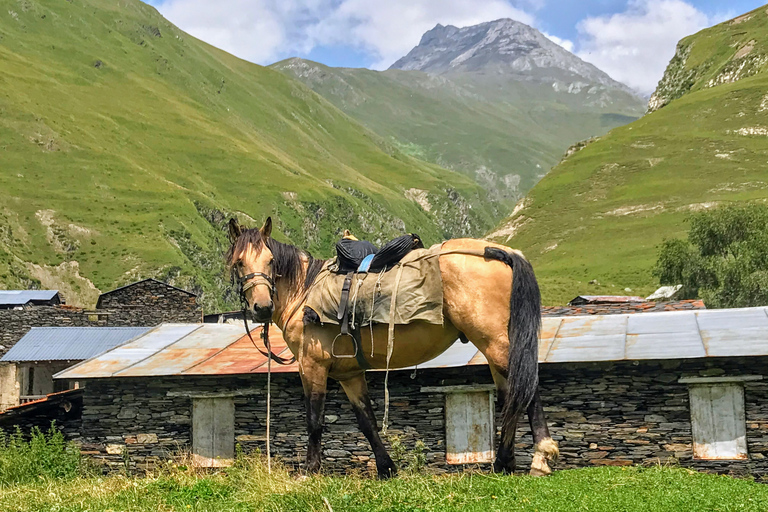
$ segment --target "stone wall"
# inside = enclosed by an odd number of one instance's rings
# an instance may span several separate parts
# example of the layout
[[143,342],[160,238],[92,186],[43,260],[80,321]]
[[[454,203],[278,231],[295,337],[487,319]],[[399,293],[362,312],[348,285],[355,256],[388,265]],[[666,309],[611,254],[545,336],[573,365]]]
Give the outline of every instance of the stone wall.
[[[693,461],[687,385],[677,383],[681,376],[696,376],[761,374],[768,361],[766,357],[630,363],[541,364],[541,391],[553,437],[560,443],[561,455],[557,468],[588,466],[669,463],[725,472],[763,474],[768,468],[768,381],[745,382],[747,431],[750,459],[743,461]],[[264,446],[265,374],[239,377],[174,377],[150,379],[95,379],[86,384],[82,429],[77,438],[86,453],[115,470],[124,466],[123,449],[127,451],[132,467],[139,469],[151,468],[162,459],[191,451],[191,397],[168,396],[168,391],[217,392],[232,390],[253,395],[235,397],[235,439],[247,451]],[[422,392],[420,387],[492,382],[486,366],[468,367],[417,371],[396,371],[390,375],[390,434],[397,435],[410,450],[419,439],[424,442],[430,472],[460,471],[466,468],[445,463],[444,394]],[[329,385],[324,440],[324,468],[329,471],[369,470],[374,466],[369,446],[359,430],[346,398],[336,382]],[[272,412],[272,452],[290,466],[299,467],[306,451],[305,416],[300,380],[297,374],[277,374],[273,376]],[[519,427],[517,467],[524,470],[531,462],[531,439],[527,424]],[[370,386],[380,422],[383,408],[383,372],[369,372]]]
[[167,322],[196,323],[202,322],[202,308],[197,302],[196,296],[184,290],[174,287],[153,279],[147,279],[100,295],[97,308],[112,311],[109,321],[114,325],[127,325],[148,326],[152,326]]

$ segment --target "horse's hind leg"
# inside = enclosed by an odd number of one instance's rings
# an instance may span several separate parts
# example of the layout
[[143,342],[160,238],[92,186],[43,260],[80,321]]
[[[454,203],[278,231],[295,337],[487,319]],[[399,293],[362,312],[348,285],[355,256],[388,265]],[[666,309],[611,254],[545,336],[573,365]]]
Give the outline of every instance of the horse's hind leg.
[[[499,445],[493,467],[494,472],[501,473],[512,473],[515,468],[515,461],[514,442],[516,426],[515,424],[510,433],[503,425]],[[499,402],[503,405],[506,398],[507,383],[506,378],[506,370],[489,360],[489,364],[496,387]]]
[[378,434],[378,426],[369,396],[365,374],[362,374],[339,382],[351,402],[359,427],[368,440],[375,455],[378,477],[383,479],[396,475],[396,468],[394,464]]
[[319,365],[306,365],[307,370],[301,374],[305,394],[308,441],[305,467],[307,472],[318,472],[321,464],[321,441],[324,418],[324,411],[327,387],[328,369]]
[[546,421],[540,396],[538,389],[527,409],[535,450],[530,472],[534,476],[545,476],[550,474],[551,470],[548,464],[548,460],[556,460],[559,454],[559,450],[556,442],[551,438]]

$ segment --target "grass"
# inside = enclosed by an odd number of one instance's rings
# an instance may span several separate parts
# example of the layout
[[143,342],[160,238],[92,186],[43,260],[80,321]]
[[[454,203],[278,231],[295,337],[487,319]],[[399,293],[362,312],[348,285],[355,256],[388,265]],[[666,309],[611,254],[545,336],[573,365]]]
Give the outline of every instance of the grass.
[[[141,1],[76,0],[19,0],[0,10],[0,274],[0,287],[52,286],[63,290],[68,302],[92,307],[98,289],[106,290],[142,277],[160,277],[201,292],[207,309],[224,307],[221,259],[225,239],[220,218],[237,213],[249,226],[261,222],[268,213],[276,217],[278,236],[327,255],[337,234],[348,228],[361,235],[389,237],[409,228],[433,243],[448,235],[479,233],[492,226],[495,215],[482,199],[484,191],[467,177],[409,157],[357,123],[302,84],[278,72],[236,58],[182,32]],[[467,216],[437,217],[404,196],[409,188],[428,190],[432,203],[470,205]],[[58,266],[74,260],[78,267]]]
[[0,511],[177,511],[253,510],[276,511],[437,511],[512,511],[516,510],[557,511],[716,511],[765,510],[768,506],[768,487],[756,482],[700,473],[679,468],[593,468],[557,471],[550,478],[540,479],[527,476],[504,476],[474,473],[445,476],[410,475],[383,482],[357,476],[319,476],[299,479],[279,467],[268,476],[262,463],[249,459],[233,468],[213,474],[195,473],[189,470],[167,469],[141,478],[120,476],[89,476],[64,479],[42,478],[36,482],[0,487]]
[[392,480],[384,482],[360,475],[299,477],[275,461],[270,475],[260,454],[238,455],[233,467],[213,472],[196,469],[169,461],[142,477],[119,474],[103,477],[94,465],[85,464],[73,446],[65,443],[53,426],[48,433],[37,432],[26,442],[17,434],[0,442],[0,512],[55,511],[59,512],[114,511],[296,511],[435,511],[512,511],[516,510],[557,511],[731,511],[768,509],[768,486],[749,480],[701,473],[677,467],[603,467],[556,471],[551,477],[505,476],[472,472],[452,475],[430,475],[411,470]]
[[[768,111],[762,107],[768,88],[768,73],[760,73],[736,82],[688,93],[663,108],[628,125],[616,129],[559,164],[529,193],[524,207],[502,225],[517,224],[519,228],[511,238],[500,234],[495,239],[522,250],[533,263],[540,280],[545,303],[563,303],[580,294],[647,295],[658,287],[658,281],[650,274],[663,239],[684,236],[688,229],[686,221],[692,211],[735,202],[768,200],[768,146],[765,135],[739,133],[743,129],[768,127]],[[712,31],[735,30],[727,23],[692,36],[694,48],[713,37]],[[749,23],[762,27],[768,23],[768,16],[762,8]],[[747,34],[754,39],[763,34],[762,44],[768,41],[768,35],[757,30]]]

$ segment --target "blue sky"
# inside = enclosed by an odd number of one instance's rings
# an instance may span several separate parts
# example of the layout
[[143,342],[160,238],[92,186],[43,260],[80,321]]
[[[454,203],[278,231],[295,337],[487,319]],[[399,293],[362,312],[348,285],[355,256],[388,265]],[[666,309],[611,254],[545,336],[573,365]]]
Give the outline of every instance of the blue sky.
[[422,34],[438,23],[465,26],[508,16],[536,27],[561,45],[644,94],[651,92],[672,55],[677,41],[686,35],[761,6],[765,0],[404,0],[150,0],[167,19],[193,35],[240,57],[264,65],[293,56],[303,57],[332,66],[361,67],[384,69],[418,43]]

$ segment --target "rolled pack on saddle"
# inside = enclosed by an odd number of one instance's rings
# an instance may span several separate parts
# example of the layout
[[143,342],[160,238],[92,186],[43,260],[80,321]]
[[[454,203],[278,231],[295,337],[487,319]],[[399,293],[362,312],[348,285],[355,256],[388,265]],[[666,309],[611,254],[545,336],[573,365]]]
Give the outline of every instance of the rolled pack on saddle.
[[318,275],[308,295],[306,307],[315,313],[320,322],[340,325],[342,334],[353,333],[361,327],[373,324],[406,324],[417,321],[443,325],[443,292],[438,257],[441,247],[440,243],[426,250],[418,236],[410,234],[394,239],[378,250],[373,244],[355,239],[350,234],[337,243],[337,257],[328,261]]

